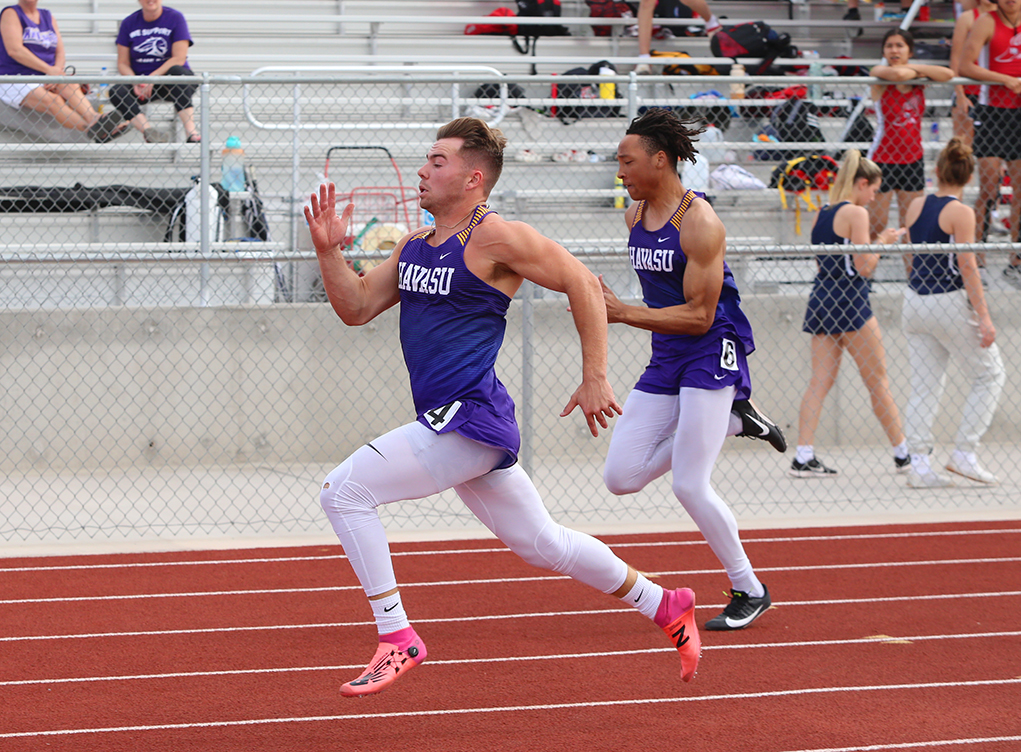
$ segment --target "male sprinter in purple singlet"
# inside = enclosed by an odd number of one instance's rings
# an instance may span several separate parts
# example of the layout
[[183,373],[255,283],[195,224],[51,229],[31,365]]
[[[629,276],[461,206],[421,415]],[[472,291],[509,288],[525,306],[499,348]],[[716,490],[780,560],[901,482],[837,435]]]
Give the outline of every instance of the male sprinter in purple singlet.
[[382,504],[425,497],[453,487],[468,508],[508,547],[532,565],[560,572],[622,600],[661,626],[681,655],[681,679],[692,680],[700,657],[700,640],[694,620],[694,593],[687,588],[666,591],[620,560],[600,541],[557,524],[550,517],[530,479],[516,462],[520,441],[512,400],[493,368],[504,335],[508,305],[524,279],[567,294],[582,344],[582,381],[561,415],[580,407],[594,436],[620,409],[607,379],[607,318],[598,280],[561,246],[521,222],[506,222],[485,204],[501,172],[506,138],[480,120],[462,117],[440,128],[419,174],[420,205],[435,216],[436,228],[420,228],[401,239],[389,258],[359,278],[347,265],[339,246],[347,234],[353,207],[348,206],[338,218],[334,184],[322,184],[305,211],[329,300],[346,325],[361,325],[400,302],[400,340],[410,375],[416,420],[364,445],[325,477],[319,499],[369,600],[379,633],[379,646],[364,673],[341,687],[342,696],[365,696],[383,690],[426,658],[426,645],[409,623],[397,586],[386,536],[376,509]]
[[751,327],[740,306],[740,298],[731,272],[724,262],[725,229],[709,203],[682,185],[677,169],[679,158],[695,162],[691,138],[702,131],[690,129],[671,111],[653,108],[632,122],[618,147],[619,175],[634,202],[625,213],[631,263],[640,280],[645,305],[625,305],[602,283],[609,321],[652,331],[652,360],[626,401],[626,408],[614,428],[603,478],[611,493],[634,493],[672,469],[672,489],[725,568],[732,584],[730,604],[704,626],[711,630],[744,629],[767,610],[771,603],[768,590],[757,578],[744,551],[733,514],[709,484],[712,468],[727,435],[745,435],[766,440],[782,453],[787,446],[780,429],[749,402],[751,387],[746,358],[754,349]]

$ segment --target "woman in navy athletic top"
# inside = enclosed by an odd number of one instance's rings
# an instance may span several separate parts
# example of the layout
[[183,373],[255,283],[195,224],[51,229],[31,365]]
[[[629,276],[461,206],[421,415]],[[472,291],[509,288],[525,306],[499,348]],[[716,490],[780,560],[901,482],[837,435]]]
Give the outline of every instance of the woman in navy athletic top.
[[[908,486],[922,488],[952,486],[951,479],[931,469],[930,456],[934,446],[932,428],[944,389],[947,362],[953,355],[972,384],[963,406],[961,420],[946,470],[986,485],[997,483],[996,476],[980,465],[976,454],[979,441],[991,422],[1006,378],[974,253],[916,253],[909,261],[910,271],[903,304],[903,325],[908,344],[912,388],[905,419],[911,458]],[[961,203],[964,188],[974,173],[975,161],[971,147],[955,136],[938,157],[936,169],[938,188],[935,194],[914,200],[907,210],[911,243],[974,243],[977,227],[974,209]]]
[[[818,269],[808,303],[803,330],[811,335],[812,377],[801,403],[797,452],[789,472],[793,477],[833,477],[837,471],[824,465],[814,455],[814,437],[824,400],[835,382],[844,349],[851,354],[869,391],[873,409],[894,449],[895,469],[905,471],[909,464],[899,413],[890,392],[881,330],[869,304],[870,279],[879,261],[877,252],[817,256]],[[846,154],[830,192],[831,203],[821,208],[812,233],[812,243],[824,245],[869,244],[869,217],[866,207],[876,196],[882,180],[880,167],[851,148]],[[880,243],[893,243],[905,231],[888,228],[877,238]]]

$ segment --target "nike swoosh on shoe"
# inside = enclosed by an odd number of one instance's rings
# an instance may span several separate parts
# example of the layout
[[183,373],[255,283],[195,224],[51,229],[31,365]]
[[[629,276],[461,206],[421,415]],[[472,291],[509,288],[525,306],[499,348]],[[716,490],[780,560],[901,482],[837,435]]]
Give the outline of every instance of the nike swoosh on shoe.
[[750,615],[744,618],[738,619],[734,619],[730,617],[725,617],[726,624],[733,629],[738,629],[748,625],[750,623],[762,612],[763,608],[761,605]]
[[759,435],[761,437],[765,437],[769,435],[770,431],[769,427],[753,416],[749,415],[748,418],[762,429]]

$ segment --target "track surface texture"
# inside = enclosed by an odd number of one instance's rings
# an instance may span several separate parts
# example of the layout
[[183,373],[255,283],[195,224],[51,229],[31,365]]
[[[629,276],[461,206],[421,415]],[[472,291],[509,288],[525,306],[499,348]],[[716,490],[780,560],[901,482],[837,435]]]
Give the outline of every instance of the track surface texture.
[[[659,628],[612,598],[558,575],[530,567],[493,540],[405,543],[392,546],[406,610],[429,648],[429,659],[382,694],[363,699],[342,699],[338,687],[358,674],[375,650],[376,634],[367,603],[339,546],[15,559],[0,559],[0,750],[110,750],[421,752],[571,750],[650,750],[790,752],[957,749],[1000,752],[1021,750],[1021,521],[753,531],[743,535],[751,561],[773,596],[774,607],[744,632],[702,632],[704,653],[697,677],[688,685],[679,680],[680,661]],[[623,558],[666,587],[689,586],[697,592],[699,625],[721,611],[728,583],[714,556],[697,532],[602,537]]]

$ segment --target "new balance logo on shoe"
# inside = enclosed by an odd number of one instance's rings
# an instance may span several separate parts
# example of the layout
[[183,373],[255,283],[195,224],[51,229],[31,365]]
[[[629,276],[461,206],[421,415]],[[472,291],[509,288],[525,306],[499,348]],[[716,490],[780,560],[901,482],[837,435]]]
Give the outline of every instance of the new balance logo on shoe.
[[679,630],[671,635],[674,641],[675,647],[679,648],[689,641],[689,637],[685,636],[685,625],[681,624]]

